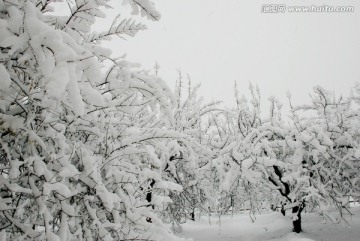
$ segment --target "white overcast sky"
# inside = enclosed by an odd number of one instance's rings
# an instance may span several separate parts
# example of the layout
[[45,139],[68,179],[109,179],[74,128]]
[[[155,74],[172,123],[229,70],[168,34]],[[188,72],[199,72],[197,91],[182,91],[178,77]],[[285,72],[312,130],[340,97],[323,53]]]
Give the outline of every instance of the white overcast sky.
[[[241,93],[248,93],[249,82],[259,86],[264,101],[273,95],[286,102],[286,92],[290,91],[295,102],[303,103],[309,100],[308,94],[315,85],[320,85],[339,94],[348,95],[350,90],[360,78],[360,1],[333,0],[305,0],[301,1],[295,0],[282,1],[278,0],[253,0],[249,1],[231,0],[153,0],[162,15],[161,21],[152,23],[143,18],[143,22],[148,26],[148,30],[138,33],[135,38],[128,38],[111,42],[111,47],[117,57],[127,53],[127,60],[142,64],[145,69],[152,69],[156,60],[160,66],[159,75],[173,88],[177,77],[177,69],[181,69],[184,74],[188,73],[194,83],[202,83],[200,93],[207,100],[223,100],[228,107],[234,104],[234,83],[236,79]],[[348,5],[355,6],[355,13],[290,13],[266,14],[261,12],[261,6],[268,3],[294,5],[325,5],[339,6]]]

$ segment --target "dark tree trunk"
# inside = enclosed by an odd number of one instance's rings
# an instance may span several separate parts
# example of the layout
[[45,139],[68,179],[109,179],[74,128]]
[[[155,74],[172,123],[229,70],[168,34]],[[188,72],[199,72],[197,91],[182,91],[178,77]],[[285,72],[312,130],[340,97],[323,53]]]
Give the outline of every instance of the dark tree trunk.
[[195,221],[195,211],[193,210],[190,214],[190,220]]
[[[146,199],[149,203],[149,206],[153,207],[151,208],[154,209],[154,205],[150,204],[152,200],[152,190],[155,183],[155,180],[151,179],[150,180],[150,187],[148,188],[148,192],[146,194]],[[152,223],[152,219],[148,217],[146,219],[147,222]]]
[[[150,180],[150,184],[148,188],[148,192],[146,194],[146,199],[150,204],[152,200],[152,190],[154,186],[155,182],[155,180],[151,179]],[[153,209],[154,209],[154,205],[151,205]]]
[[292,209],[292,213],[296,215],[297,219],[293,221],[293,232],[299,233],[302,232],[301,221],[301,213],[303,209],[303,206],[301,205],[299,206],[293,207]]
[[284,217],[286,215],[286,211],[285,210],[284,205],[281,205],[281,212]]
[[[289,203],[293,203],[291,199],[289,198],[290,190],[290,185],[282,180],[283,174],[281,170],[278,166],[273,166],[274,172],[278,179],[274,178],[271,176],[268,177],[269,181],[279,188],[280,189],[278,189],[281,195],[286,198]],[[294,215],[293,226],[293,232],[299,233],[302,232],[301,221],[301,213],[305,207],[305,203],[303,202],[299,204],[299,205],[292,208],[292,214]],[[285,217],[285,210],[283,204],[281,208],[281,212]]]

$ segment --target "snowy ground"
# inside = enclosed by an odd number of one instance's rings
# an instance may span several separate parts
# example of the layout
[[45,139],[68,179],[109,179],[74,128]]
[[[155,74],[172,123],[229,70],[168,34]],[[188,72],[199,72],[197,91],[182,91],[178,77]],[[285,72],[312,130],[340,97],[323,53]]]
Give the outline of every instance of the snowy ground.
[[291,232],[292,225],[289,217],[283,217],[280,213],[274,212],[256,216],[256,221],[252,224],[248,214],[242,214],[222,216],[219,224],[219,219],[214,215],[209,220],[209,217],[202,217],[199,221],[193,222],[190,221],[183,225],[183,231],[177,235],[181,237],[191,238],[195,241],[264,241],[268,240],[275,241],[360,241],[360,207],[354,207],[350,210],[355,215],[349,216],[347,219],[351,227],[343,223],[339,224],[333,224],[330,220],[325,224],[321,224],[321,220],[318,215],[305,213],[303,216],[303,228],[304,232],[300,234],[296,234]]

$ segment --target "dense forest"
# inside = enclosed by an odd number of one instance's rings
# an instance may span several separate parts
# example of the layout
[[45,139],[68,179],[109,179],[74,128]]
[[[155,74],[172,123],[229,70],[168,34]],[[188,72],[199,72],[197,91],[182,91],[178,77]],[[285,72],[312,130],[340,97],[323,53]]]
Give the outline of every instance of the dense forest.
[[[341,221],[351,199],[358,200],[360,185],[360,86],[354,86],[351,97],[337,96],[322,87],[316,86],[308,102],[298,106],[293,105],[290,93],[287,103],[281,103],[275,98],[270,98],[270,112],[265,117],[261,112],[260,89],[250,84],[248,99],[234,86],[234,108],[224,108],[217,102],[204,103],[198,93],[199,86],[194,86],[179,73],[176,89],[170,89],[155,70],[143,70],[123,58],[111,58],[111,51],[102,47],[102,43],[112,38],[131,36],[145,29],[145,25],[130,18],[116,17],[109,29],[97,33],[91,29],[97,18],[105,17],[106,8],[111,8],[109,0],[0,0],[0,240],[179,240],[173,233],[181,224],[196,219],[197,215],[212,212],[224,213],[248,210],[253,218],[258,209],[273,209],[292,214],[293,232],[301,232],[301,215],[304,209],[336,222]],[[123,2],[131,6],[133,15],[140,15],[154,21],[160,20],[160,14],[150,0],[128,0]],[[67,7],[67,15],[59,14],[53,8],[58,3]],[[284,113],[282,105],[289,106],[289,113]],[[337,209],[337,216],[328,211]]]

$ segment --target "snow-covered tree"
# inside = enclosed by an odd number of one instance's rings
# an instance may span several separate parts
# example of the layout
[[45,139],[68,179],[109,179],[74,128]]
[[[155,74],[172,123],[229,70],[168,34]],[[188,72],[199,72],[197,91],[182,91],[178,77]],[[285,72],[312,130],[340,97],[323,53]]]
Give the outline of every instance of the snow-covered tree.
[[[325,215],[334,221],[338,221],[328,213],[329,208],[335,207],[342,218],[343,209],[345,210],[350,197],[359,197],[358,181],[359,177],[358,173],[359,165],[358,161],[359,155],[359,122],[358,118],[359,108],[356,104],[353,97],[343,99],[342,97],[338,98],[332,93],[320,87],[315,87],[311,104],[297,107],[292,107],[292,120],[293,118],[297,139],[303,144],[303,166],[309,179],[309,186],[307,194],[304,198],[306,202],[318,208],[321,215]],[[301,111],[308,115],[307,116],[301,115]]]
[[213,184],[216,193],[215,196],[219,196],[217,203],[217,208],[220,213],[225,213],[230,210],[237,211],[249,209],[251,213],[251,217],[254,218],[253,213],[262,203],[265,190],[260,191],[260,187],[254,188],[253,183],[243,177],[242,172],[241,163],[237,162],[234,156],[237,154],[233,150],[245,136],[249,134],[252,129],[257,127],[261,122],[259,116],[260,110],[258,94],[251,85],[250,88],[252,93],[251,108],[245,97],[240,98],[235,85],[236,108],[227,110],[221,118],[214,119],[212,127],[214,139],[210,143],[212,147],[216,152],[216,157],[207,165],[213,171],[210,179],[214,179]]
[[166,209],[167,217],[173,224],[177,224],[175,228],[181,223],[188,219],[195,220],[195,209],[203,213],[208,212],[208,201],[210,197],[208,190],[211,189],[211,184],[204,174],[204,166],[212,160],[214,153],[208,146],[209,136],[207,132],[208,126],[206,123],[209,118],[217,113],[221,112],[216,101],[204,105],[199,97],[197,92],[200,86],[192,87],[190,78],[188,78],[188,86],[185,86],[182,74],[179,71],[179,77],[175,91],[175,107],[174,112],[175,130],[187,136],[186,140],[172,142],[171,145],[173,150],[168,163],[164,171],[164,178],[175,182],[183,187],[183,191],[179,193],[172,193],[171,197],[173,201]]
[[[357,164],[358,152],[358,118],[353,99],[344,100],[335,98],[332,94],[317,86],[311,104],[295,107],[291,106],[291,121],[288,125],[281,117],[281,105],[276,99],[271,98],[271,108],[269,118],[261,118],[256,109],[258,101],[253,97],[252,102],[252,112],[245,101],[238,101],[242,107],[238,109],[238,137],[232,146],[232,160],[239,165],[241,175],[252,184],[255,189],[266,187],[271,190],[277,190],[282,197],[282,204],[285,209],[292,209],[293,231],[301,232],[301,213],[305,207],[312,208],[316,207],[320,214],[330,216],[328,210],[336,207],[340,215],[350,196],[358,196],[357,184],[358,176],[354,170],[358,170]],[[306,112],[300,115],[301,111]]]
[[[51,8],[60,1],[20,1],[0,1],[0,82],[1,86],[0,99],[0,221],[2,237],[12,240],[166,240],[175,239],[156,216],[156,209],[170,202],[169,192],[176,193],[182,190],[181,185],[162,179],[161,171],[169,158],[170,149],[167,145],[169,140],[183,140],[184,136],[173,130],[174,120],[172,107],[176,104],[171,92],[160,78],[136,69],[134,65],[121,58],[111,59],[109,51],[101,47],[100,42],[112,36],[133,35],[145,27],[129,19],[116,19],[108,30],[98,33],[92,32],[91,27],[97,17],[105,17],[100,7],[111,7],[108,0],[83,0],[65,1],[69,15],[57,15]],[[135,13],[139,10],[151,19],[158,19],[159,15],[149,0],[129,1]]]

